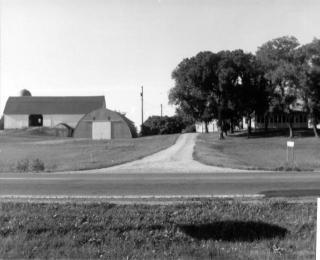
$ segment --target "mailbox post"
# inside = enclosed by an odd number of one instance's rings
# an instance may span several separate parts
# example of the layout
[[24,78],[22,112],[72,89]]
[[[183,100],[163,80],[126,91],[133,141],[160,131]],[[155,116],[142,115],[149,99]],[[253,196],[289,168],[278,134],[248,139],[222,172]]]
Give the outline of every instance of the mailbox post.
[[295,160],[294,155],[294,145],[295,145],[294,141],[287,141],[287,163],[289,163],[290,159],[289,161],[290,153],[290,149],[292,152],[292,164],[294,164],[294,158]]

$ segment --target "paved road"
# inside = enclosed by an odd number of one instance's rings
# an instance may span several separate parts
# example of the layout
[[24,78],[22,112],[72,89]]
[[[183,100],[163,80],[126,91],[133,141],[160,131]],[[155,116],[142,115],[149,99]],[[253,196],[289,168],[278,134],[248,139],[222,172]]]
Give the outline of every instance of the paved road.
[[241,194],[245,195],[256,194],[262,192],[272,190],[290,190],[294,189],[315,190],[311,195],[320,195],[320,175],[317,173],[281,173],[277,172],[273,173],[254,173],[250,172],[236,173],[224,173],[206,174],[201,173],[173,174],[110,174],[66,174],[68,175],[54,174],[47,175],[41,174],[24,175],[14,174],[0,174],[0,196],[7,195],[52,195],[78,196],[80,195],[93,196],[146,195],[235,195]]
[[34,174],[0,173],[0,196],[13,195],[90,196],[158,196],[185,195],[190,196],[197,195],[250,195],[272,190],[305,190],[308,195],[320,194],[320,173],[299,172],[295,173],[263,172],[242,171],[204,165],[192,159],[192,155],[196,134],[186,134],[180,136],[175,145],[165,150],[137,161],[105,169],[78,172],[50,173]]

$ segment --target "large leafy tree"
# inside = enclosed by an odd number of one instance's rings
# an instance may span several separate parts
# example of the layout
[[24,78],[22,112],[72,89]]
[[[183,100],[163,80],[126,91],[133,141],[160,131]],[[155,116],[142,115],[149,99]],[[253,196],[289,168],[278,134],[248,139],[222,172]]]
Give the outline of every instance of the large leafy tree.
[[248,137],[250,136],[251,130],[251,118],[253,114],[259,115],[263,115],[268,108],[268,93],[267,82],[264,76],[264,73],[261,67],[257,61],[254,55],[248,53],[244,53],[242,50],[232,51],[232,58],[235,65],[236,75],[237,79],[234,83],[234,88],[232,92],[232,101],[234,104],[234,111],[241,117],[246,117],[248,124]]
[[320,39],[315,39],[310,43],[302,46],[296,50],[295,61],[296,59],[296,65],[299,69],[299,74],[300,84],[303,93],[304,107],[310,116],[315,136],[319,138],[319,134],[317,130],[317,125],[319,121],[320,115]]
[[267,42],[260,47],[258,49],[256,56],[258,60],[262,65],[265,72],[265,77],[268,81],[270,86],[272,87],[271,96],[271,111],[283,113],[287,115],[287,120],[291,139],[293,136],[293,130],[292,126],[293,122],[293,110],[297,100],[301,95],[301,90],[299,87],[299,81],[297,67],[295,64],[295,51],[299,44],[298,40],[294,37],[285,36]]
[[263,73],[258,68],[257,63],[253,55],[245,53],[240,49],[235,51],[222,51],[216,54],[209,52],[202,52],[192,58],[183,60],[172,74],[175,81],[175,87],[171,89],[169,97],[170,102],[177,105],[179,111],[191,116],[195,121],[202,121],[206,124],[216,118],[219,132],[219,139],[224,139],[223,130],[225,129],[226,121],[233,123],[243,116],[251,117],[252,113],[256,111],[259,112],[266,109],[265,103],[264,80]]
[[214,70],[214,66],[212,66],[217,58],[216,55],[210,52],[201,52],[194,57],[185,59],[184,59],[172,73],[172,77],[175,81],[175,86],[170,90],[169,97],[170,103],[178,106],[178,109],[192,117],[196,121],[204,121],[206,126],[206,131],[208,131],[207,125],[213,118],[212,107],[210,104],[210,93],[212,89],[212,86],[216,81]]

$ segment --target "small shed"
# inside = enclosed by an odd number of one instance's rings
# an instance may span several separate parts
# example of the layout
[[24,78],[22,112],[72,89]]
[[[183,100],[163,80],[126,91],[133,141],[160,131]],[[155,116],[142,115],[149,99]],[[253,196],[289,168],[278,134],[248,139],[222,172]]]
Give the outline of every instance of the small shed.
[[128,138],[132,138],[138,136],[135,128],[133,122],[120,113],[113,111],[108,109],[102,108],[93,111],[85,115],[78,123],[74,131],[73,137],[78,138],[106,139]]

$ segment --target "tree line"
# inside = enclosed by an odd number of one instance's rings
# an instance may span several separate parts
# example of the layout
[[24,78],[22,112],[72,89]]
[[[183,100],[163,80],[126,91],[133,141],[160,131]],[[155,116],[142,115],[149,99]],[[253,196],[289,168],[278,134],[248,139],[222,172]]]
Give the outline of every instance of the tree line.
[[169,103],[176,105],[178,113],[199,122],[204,122],[208,132],[208,123],[216,118],[220,140],[224,138],[224,130],[228,124],[231,130],[245,117],[248,122],[248,136],[251,131],[251,120],[253,115],[264,115],[265,129],[268,129],[268,116],[272,113],[280,113],[285,115],[291,139],[293,135],[294,110],[298,107],[309,115],[315,135],[319,137],[316,126],[320,118],[320,40],[316,39],[302,46],[294,36],[284,36],[267,42],[258,48],[255,54],[247,53],[240,49],[232,51],[226,50],[215,53],[208,51],[200,52],[193,57],[183,59],[172,73],[176,85],[169,91]]

